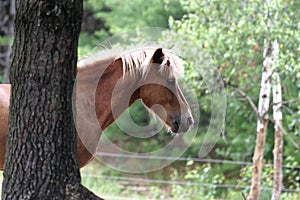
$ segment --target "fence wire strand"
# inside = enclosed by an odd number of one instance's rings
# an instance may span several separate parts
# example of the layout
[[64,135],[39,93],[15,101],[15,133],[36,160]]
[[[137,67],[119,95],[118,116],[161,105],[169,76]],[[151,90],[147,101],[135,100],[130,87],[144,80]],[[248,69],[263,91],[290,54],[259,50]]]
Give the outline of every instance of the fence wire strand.
[[[137,154],[121,154],[115,153],[101,152],[97,152],[97,156],[109,157],[128,158],[151,159],[156,160],[165,160],[184,161],[189,161],[200,162],[211,163],[228,164],[239,165],[243,165],[248,166],[254,164],[251,162],[243,161],[227,160],[199,158],[180,157],[178,158],[174,157],[160,156],[152,156]],[[300,169],[300,165],[296,166],[283,165],[282,167],[284,168],[295,169]],[[269,163],[265,164],[264,163],[264,167],[273,167],[273,164],[267,164]]]
[[[132,177],[118,176],[97,175],[91,174],[82,174],[82,177],[89,178],[106,179],[110,180],[123,181],[134,181],[143,183],[166,184],[177,185],[192,186],[190,185],[196,186],[200,186],[218,188],[224,188],[245,189],[249,189],[251,185],[244,186],[240,185],[228,184],[220,184],[202,183],[198,183],[186,181],[176,181],[168,180],[152,179],[148,179]],[[295,193],[300,192],[300,190],[286,188],[282,188],[282,190],[280,191],[287,192],[291,192]],[[271,190],[274,188],[270,187],[261,187],[262,190]]]
[[[106,179],[110,180],[121,181],[127,181],[144,183],[151,184],[171,184],[169,185],[199,186],[216,188],[239,189],[249,189],[250,185],[226,184],[198,183],[186,181],[163,180],[161,179],[148,179],[135,177],[117,176],[98,175],[88,174],[82,174],[83,177],[88,178]],[[216,159],[198,158],[181,157],[179,158],[163,156],[151,156],[139,154],[124,154],[104,152],[97,152],[97,156],[109,157],[130,158],[148,159],[163,160],[190,161],[208,163],[227,164],[248,166],[252,165],[252,162],[243,161],[225,160]],[[282,192],[286,192],[299,193],[300,190],[287,188],[282,188]],[[300,166],[295,166],[283,165],[283,168],[294,169],[300,169]],[[262,190],[272,190],[272,187],[261,187]],[[264,164],[264,167],[273,167],[273,164]]]

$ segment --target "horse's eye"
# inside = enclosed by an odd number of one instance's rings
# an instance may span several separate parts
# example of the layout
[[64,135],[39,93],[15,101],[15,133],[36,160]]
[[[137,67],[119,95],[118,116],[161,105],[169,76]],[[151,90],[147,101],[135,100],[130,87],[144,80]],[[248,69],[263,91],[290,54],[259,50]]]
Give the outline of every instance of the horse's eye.
[[167,80],[168,84],[174,84],[176,80],[174,79],[176,78],[171,78]]

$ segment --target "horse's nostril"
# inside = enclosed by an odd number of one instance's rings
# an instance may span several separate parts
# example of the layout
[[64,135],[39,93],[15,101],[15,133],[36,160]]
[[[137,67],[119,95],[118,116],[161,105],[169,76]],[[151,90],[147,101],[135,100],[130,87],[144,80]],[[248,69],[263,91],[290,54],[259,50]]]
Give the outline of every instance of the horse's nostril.
[[174,125],[175,130],[178,130],[180,125],[178,121],[176,121],[175,120]]
[[175,116],[172,120],[172,124],[171,128],[173,132],[177,133],[179,129],[180,125],[180,118],[176,117]]
[[192,117],[189,117],[188,120],[188,125],[191,126],[194,124],[194,121]]

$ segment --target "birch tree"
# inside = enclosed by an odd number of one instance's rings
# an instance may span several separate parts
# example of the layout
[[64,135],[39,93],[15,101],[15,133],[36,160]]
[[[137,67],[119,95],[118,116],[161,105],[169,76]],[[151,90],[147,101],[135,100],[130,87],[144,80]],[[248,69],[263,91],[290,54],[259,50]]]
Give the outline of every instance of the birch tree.
[[272,200],[279,200],[280,198],[281,191],[282,187],[282,168],[283,146],[283,142],[282,121],[282,113],[281,109],[282,103],[282,95],[280,79],[278,73],[274,73],[272,81],[273,81],[273,107],[274,129],[274,138],[275,138],[273,154],[274,172],[273,185]]
[[[253,158],[253,164],[251,184],[250,193],[247,200],[258,200],[260,195],[261,175],[263,167],[263,162],[265,145],[265,141],[266,137],[269,118],[268,114],[269,110],[270,97],[271,83],[272,80],[273,84],[273,112],[275,135],[275,143],[273,152],[274,158],[274,184],[273,191],[272,200],[279,200],[280,196],[282,176],[282,149],[283,141],[281,129],[282,122],[281,103],[282,101],[279,75],[276,71],[278,57],[279,47],[277,40],[273,40],[266,38],[264,42],[265,45],[264,50],[263,71],[262,74],[261,85],[258,108],[257,132],[255,148]],[[276,20],[276,13],[270,13],[269,8],[273,0],[265,0],[264,5],[266,10],[265,20],[266,18],[266,32],[271,33],[272,25],[273,27],[271,16],[273,15],[273,20]],[[273,3],[277,3],[274,0]]]
[[[194,42],[190,46],[187,41],[176,38],[176,42],[190,49],[194,48],[193,44],[202,45],[203,52],[208,52],[215,59],[216,65],[221,73],[228,88],[228,97],[230,97],[226,119],[226,126],[227,138],[230,144],[217,147],[217,155],[236,160],[252,159],[256,140],[256,153],[254,153],[254,161],[253,173],[249,171],[249,167],[245,167],[241,174],[241,182],[247,185],[252,181],[251,199],[259,199],[259,192],[261,184],[260,179],[270,181],[260,175],[263,169],[263,160],[270,162],[272,155],[270,149],[274,146],[273,154],[274,170],[274,187],[273,198],[279,198],[280,191],[286,187],[292,187],[296,188],[299,184],[298,177],[295,170],[286,170],[282,178],[281,165],[282,160],[287,165],[297,166],[299,162],[299,146],[297,142],[299,134],[299,79],[300,75],[299,66],[299,46],[300,42],[299,21],[300,12],[299,11],[300,1],[290,0],[286,1],[278,0],[269,0],[264,2],[256,0],[235,2],[231,1],[203,1],[197,2],[190,0],[185,0],[182,5],[189,13],[181,20],[173,20],[171,24],[178,32],[186,35]],[[275,144],[266,135],[268,122],[275,122]],[[285,138],[291,145],[286,145],[284,151],[280,132],[284,134]],[[283,123],[279,113],[281,109],[286,112]],[[284,101],[280,100],[280,88],[283,88]],[[269,177],[273,170],[267,170],[263,174]],[[274,120],[267,115],[272,108]],[[271,195],[268,191],[263,195],[271,200]],[[205,99],[203,94],[201,101],[204,106]],[[270,102],[270,95],[273,95],[273,103]],[[194,73],[192,72],[188,74],[193,79]],[[256,196],[252,198],[255,190]],[[271,184],[267,182],[264,186]],[[259,106],[255,105],[259,101]],[[233,153],[228,153],[233,149]],[[280,101],[283,105],[282,109]],[[234,153],[238,151],[238,155]]]
[[263,69],[261,81],[261,85],[259,97],[258,112],[257,120],[256,141],[254,153],[253,158],[253,162],[252,177],[251,184],[250,193],[247,200],[258,200],[260,194],[261,176],[263,165],[264,152],[266,135],[267,133],[267,129],[269,118],[268,112],[269,108],[270,95],[271,85],[271,81],[270,81],[272,73],[270,67],[270,63],[272,52],[272,43],[267,43],[266,47],[265,45],[264,56]]

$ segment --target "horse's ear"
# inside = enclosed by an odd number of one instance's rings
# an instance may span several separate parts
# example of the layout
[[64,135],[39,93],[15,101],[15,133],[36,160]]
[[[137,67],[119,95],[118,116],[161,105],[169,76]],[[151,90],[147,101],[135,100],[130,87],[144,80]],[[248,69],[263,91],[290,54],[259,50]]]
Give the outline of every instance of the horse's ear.
[[156,49],[152,58],[152,63],[154,63],[161,64],[163,60],[164,55],[162,51],[162,48],[157,48],[159,49]]

